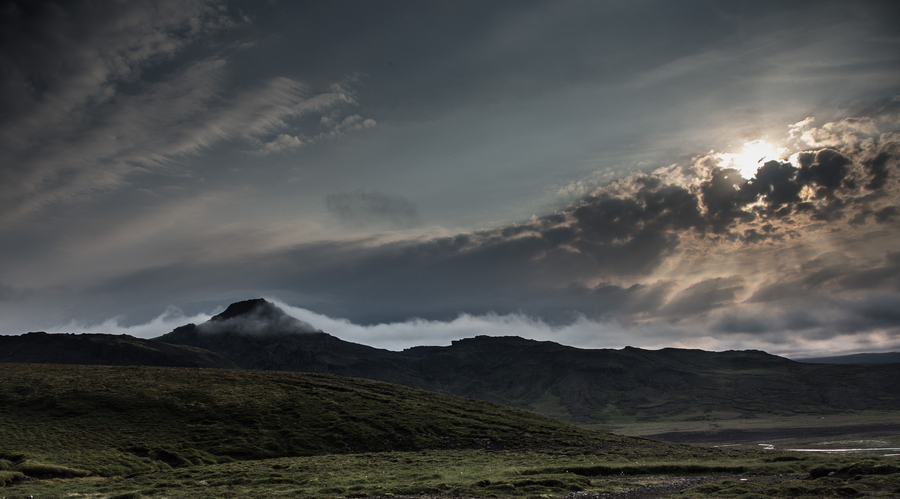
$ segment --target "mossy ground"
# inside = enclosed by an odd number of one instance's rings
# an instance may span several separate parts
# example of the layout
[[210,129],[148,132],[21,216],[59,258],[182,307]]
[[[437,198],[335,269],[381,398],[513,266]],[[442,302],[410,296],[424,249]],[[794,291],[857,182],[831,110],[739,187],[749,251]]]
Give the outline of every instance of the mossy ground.
[[729,476],[739,473],[744,475],[808,473],[810,469],[822,466],[846,466],[845,460],[811,458],[785,461],[749,456],[726,463],[705,461],[610,461],[607,456],[555,454],[525,452],[466,450],[432,451],[352,454],[253,460],[211,465],[199,465],[129,476],[34,480],[4,488],[1,494],[8,498],[119,497],[199,498],[230,497],[264,498],[279,497],[320,498],[434,494],[445,494],[463,497],[560,497],[573,492],[612,492],[643,485],[642,476],[648,476],[647,484],[657,482],[660,476],[708,476],[722,475],[722,479],[695,486],[679,497],[845,497],[852,488],[861,497],[895,497],[900,491],[900,474],[868,475],[841,478],[827,477],[778,483],[748,482]]
[[729,479],[702,484],[691,488],[677,497],[685,499],[697,499],[713,497],[719,498],[766,499],[775,497],[786,498],[893,498],[900,497],[900,472],[888,475],[859,475],[850,479],[844,478],[822,477],[814,479],[796,480],[774,483],[743,481],[739,479]]

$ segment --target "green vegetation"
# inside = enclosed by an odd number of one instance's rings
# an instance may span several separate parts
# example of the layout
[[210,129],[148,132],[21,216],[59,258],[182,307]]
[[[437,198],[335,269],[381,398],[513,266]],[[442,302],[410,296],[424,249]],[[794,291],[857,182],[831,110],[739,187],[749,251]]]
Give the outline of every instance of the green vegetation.
[[779,483],[763,482],[753,482],[731,479],[702,484],[692,488],[679,497],[690,499],[713,497],[749,499],[775,497],[819,498],[824,497],[897,497],[900,492],[900,467],[882,464],[872,461],[868,461],[840,467],[820,468],[812,470],[810,480],[792,480]]
[[14,471],[0,471],[0,486],[4,486],[12,484],[24,480],[25,476],[22,472]]
[[754,474],[780,475],[794,473],[808,474],[811,469],[839,469],[850,467],[847,460],[810,457],[784,461],[771,454],[749,454],[738,456],[726,467],[722,462],[700,460],[644,461],[604,460],[610,457],[585,454],[471,450],[432,450],[428,451],[349,454],[239,461],[214,465],[192,466],[124,477],[92,477],[66,480],[60,479],[32,481],[10,487],[0,492],[5,498],[122,497],[212,498],[233,497],[261,498],[282,497],[320,498],[447,494],[463,497],[560,497],[572,492],[611,492],[658,483],[669,475],[707,480],[692,487],[684,497],[846,497],[849,489],[874,497],[891,497],[900,492],[900,474],[870,474],[786,481],[781,483],[742,481],[740,477],[758,478]]
[[228,462],[234,460],[381,451],[445,449],[568,450],[607,452],[657,453],[675,446],[650,441],[593,432],[522,410],[380,382],[327,375],[208,369],[17,364],[2,364],[0,374],[0,453],[25,455],[33,461],[84,470],[106,476]]
[[[818,491],[852,487],[859,491],[897,491],[897,476],[888,457],[852,466],[849,458],[681,446],[590,431],[522,410],[373,381],[325,375],[210,369],[14,364],[0,365],[0,481],[3,497],[133,497],[362,497],[430,493],[474,497],[558,497],[576,491],[610,492],[651,483],[649,476],[713,476],[695,487],[713,487],[725,497],[764,493],[792,483]],[[777,483],[741,482],[732,475],[808,474],[815,469],[826,476],[812,480]]]

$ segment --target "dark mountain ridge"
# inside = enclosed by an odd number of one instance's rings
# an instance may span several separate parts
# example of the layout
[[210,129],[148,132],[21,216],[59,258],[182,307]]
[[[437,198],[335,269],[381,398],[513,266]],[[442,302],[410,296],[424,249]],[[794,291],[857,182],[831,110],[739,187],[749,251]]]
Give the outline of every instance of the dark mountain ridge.
[[635,420],[749,417],[766,414],[830,413],[861,410],[894,410],[900,406],[900,387],[892,381],[900,372],[899,365],[807,365],[759,351],[711,352],[670,348],[654,351],[628,347],[621,350],[584,349],[514,337],[477,337],[458,340],[446,347],[414,347],[399,353],[344,341],[294,319],[264,299],[236,303],[206,323],[179,327],[155,340],[207,349],[230,359],[243,368],[325,373],[391,382],[523,408],[577,423],[601,423]]
[[900,363],[900,352],[888,352],[886,353],[863,353],[839,356],[793,359],[799,362],[805,363],[826,364],[862,364],[885,363]]
[[35,363],[101,365],[129,365],[179,367],[195,367],[235,369],[240,368],[235,363],[216,353],[195,346],[170,344],[132,337],[127,335],[50,333],[40,332],[33,332],[15,336],[0,336],[0,363]]

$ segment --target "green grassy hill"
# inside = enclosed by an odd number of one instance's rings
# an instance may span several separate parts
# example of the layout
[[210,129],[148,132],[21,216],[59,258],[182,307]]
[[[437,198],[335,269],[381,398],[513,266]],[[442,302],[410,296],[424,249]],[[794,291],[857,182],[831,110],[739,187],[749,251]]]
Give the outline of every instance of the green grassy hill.
[[[524,410],[374,381],[332,375],[213,369],[27,364],[0,364],[0,495],[8,499],[94,497],[98,499],[251,497],[356,498],[428,494],[462,497],[563,497],[575,491],[599,493],[641,488],[652,493],[662,479],[674,490],[702,487],[691,498],[710,490],[728,497],[773,496],[818,497],[845,494],[850,490],[868,497],[891,497],[900,485],[900,470],[889,457],[854,464],[846,459],[770,452],[689,447],[590,431]],[[793,473],[822,477],[810,482],[766,477]]]
[[108,475],[225,462],[233,460],[383,451],[415,451],[431,449],[582,450],[601,453],[626,449],[653,451],[677,447],[646,440],[610,435],[578,428],[531,412],[387,383],[325,375],[207,369],[19,364],[1,364],[0,369],[0,457],[12,462],[27,458],[36,462]]

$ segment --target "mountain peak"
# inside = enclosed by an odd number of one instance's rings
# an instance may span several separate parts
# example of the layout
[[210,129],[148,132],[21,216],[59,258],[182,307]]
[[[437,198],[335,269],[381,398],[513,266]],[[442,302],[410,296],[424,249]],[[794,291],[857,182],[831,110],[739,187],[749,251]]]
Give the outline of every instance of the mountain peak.
[[225,311],[213,317],[208,321],[196,327],[199,332],[207,334],[230,333],[234,334],[265,335],[277,335],[293,333],[302,333],[321,332],[312,326],[287,314],[283,310],[272,303],[260,298],[231,303]]
[[237,302],[230,304],[223,312],[212,317],[209,321],[223,321],[236,318],[237,317],[251,315],[276,316],[280,314],[284,314],[284,312],[273,304],[262,298],[257,298]]

